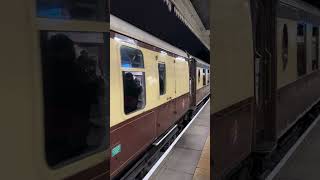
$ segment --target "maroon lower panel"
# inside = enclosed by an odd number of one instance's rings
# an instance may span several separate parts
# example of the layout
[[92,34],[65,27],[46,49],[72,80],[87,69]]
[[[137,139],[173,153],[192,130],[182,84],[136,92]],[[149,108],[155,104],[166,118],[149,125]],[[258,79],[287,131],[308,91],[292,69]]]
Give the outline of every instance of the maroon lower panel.
[[201,100],[204,100],[202,99],[210,94],[210,86],[205,86],[201,88],[196,91],[196,101],[197,105]]
[[175,120],[175,101],[177,100],[171,100],[171,101],[162,105],[158,108],[157,109],[157,117],[156,121],[157,127],[156,125],[157,137],[158,137],[162,134],[170,127],[171,127]]
[[152,110],[136,117],[135,117],[117,125],[110,130],[111,144],[110,143],[111,150],[117,146],[121,144],[121,151],[115,156],[111,158],[110,162],[111,166],[110,170],[111,172],[111,176],[113,176],[117,173],[123,168],[134,158],[140,153],[154,141],[156,137],[156,120],[157,114],[155,110]]
[[212,130],[213,134],[211,140],[212,146],[212,156],[211,160],[213,160],[213,177],[218,179],[230,172],[234,168],[251,153],[252,135],[253,118],[252,114],[253,108],[253,98],[248,98],[250,99],[245,100],[230,107],[212,115],[211,114]]
[[190,105],[190,94],[188,93],[186,94],[181,96],[177,98],[176,99],[176,118],[177,120],[183,116],[189,109]]
[[168,102],[147,112],[132,118],[111,128],[110,132],[111,142],[111,150],[121,144],[121,150],[116,156],[112,157],[110,161],[111,167],[111,176],[115,176],[119,172],[133,160],[151,144],[156,138],[160,136],[164,133],[178,120],[190,109],[190,103],[189,92]]
[[280,138],[286,131],[295,121],[300,114],[302,113],[316,101],[320,96],[320,72],[315,72],[302,78],[278,90],[277,97],[277,137]]

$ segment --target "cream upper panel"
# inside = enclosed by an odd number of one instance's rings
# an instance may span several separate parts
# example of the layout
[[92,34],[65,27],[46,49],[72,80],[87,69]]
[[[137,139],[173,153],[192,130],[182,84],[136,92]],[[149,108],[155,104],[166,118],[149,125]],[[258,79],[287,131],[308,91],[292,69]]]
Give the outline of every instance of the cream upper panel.
[[211,40],[211,64],[211,83],[214,101],[211,101],[214,112],[217,112],[248,98],[254,96],[253,77],[254,77],[253,66],[253,53],[252,30],[252,25],[251,21],[249,0],[215,0],[210,3],[211,9],[210,19],[212,39]]
[[[297,37],[297,24],[295,21],[286,19],[278,18],[277,21],[277,87],[278,89],[287,85],[293,82],[297,79],[297,41],[296,43]],[[285,69],[283,67],[284,63],[282,57],[283,29],[285,24],[287,26],[288,34],[288,60],[287,65]]]
[[179,59],[175,61],[175,70],[176,78],[175,76],[176,82],[176,96],[178,97],[185,94],[189,92],[189,67],[188,62],[184,60],[179,60]]
[[[110,39],[110,83],[110,105],[110,127],[118,124],[124,121],[154,108],[160,105],[169,101],[168,97],[169,98],[176,98],[176,97],[189,92],[189,67],[187,61],[179,62],[176,59],[176,63],[174,63],[175,59],[173,57],[133,45],[124,42],[120,42],[113,39]],[[146,104],[144,108],[132,113],[126,115],[124,112],[123,91],[123,84],[122,71],[143,71],[145,75]],[[143,54],[144,60],[144,69],[129,69],[121,68],[120,48],[122,45],[129,46],[141,50]],[[158,64],[160,63],[164,63],[166,67],[166,91],[164,95],[160,95],[159,86],[159,81]]]

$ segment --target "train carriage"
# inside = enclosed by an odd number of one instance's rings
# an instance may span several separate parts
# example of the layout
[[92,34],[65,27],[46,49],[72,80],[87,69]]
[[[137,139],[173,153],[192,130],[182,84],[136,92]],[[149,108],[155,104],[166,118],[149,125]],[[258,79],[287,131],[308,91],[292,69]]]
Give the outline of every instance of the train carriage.
[[[110,96],[111,110],[110,120],[111,150],[111,177],[116,178],[118,177],[138,160],[141,155],[147,151],[151,144],[161,137],[173,127],[181,120],[188,118],[193,108],[209,95],[209,89],[201,90],[201,95],[197,96],[200,88],[209,87],[208,77],[209,79],[209,65],[200,60],[194,58],[190,56],[185,52],[143,31],[112,15],[111,16],[110,53],[110,64],[111,70],[110,74],[111,92]],[[201,76],[198,76],[197,83],[195,71],[196,67]],[[200,68],[198,63],[202,63]]]
[[[79,1],[71,3],[67,1],[19,1],[13,0],[0,7],[4,24],[1,35],[2,41],[1,82],[1,137],[4,144],[1,152],[4,168],[0,175],[4,179],[58,180],[109,179],[109,160],[111,160],[111,175],[113,176],[128,165],[155,141],[179,121],[187,117],[199,102],[196,98],[196,90],[189,87],[196,87],[196,79],[195,64],[201,61],[189,56],[185,52],[153,37],[127,24],[123,26],[119,19],[109,32],[108,1]],[[205,75],[201,75],[202,79],[209,79],[209,72],[202,70]],[[209,91],[202,92],[202,100],[209,95]],[[136,88],[136,93],[131,92],[132,88]],[[208,70],[209,65],[202,62]],[[108,148],[109,141],[113,149]]]
[[[250,169],[258,171],[270,165],[265,163],[263,157],[268,157],[278,146],[279,141],[313,105],[319,101],[319,73],[318,69],[319,63],[319,23],[320,10],[299,0],[282,0],[278,1],[262,0],[255,1],[241,0],[233,0],[231,1],[216,1],[213,5],[212,23],[215,28],[212,48],[215,53],[212,57],[215,70],[213,91],[214,95],[212,120],[214,137],[212,142],[213,152],[213,160],[212,169],[214,179],[227,179],[242,174]],[[234,14],[230,16],[224,13],[225,8],[231,10]],[[234,31],[233,27],[241,27]],[[250,177],[241,176],[246,180]]]
[[[293,126],[300,116],[314,104],[319,101],[319,74],[318,70],[319,60],[319,22],[320,10],[308,4],[297,1],[294,3],[289,1],[283,0],[278,7],[277,28],[277,112],[277,138],[280,138],[289,128]],[[292,101],[298,98],[300,99],[296,101]]]
[[84,7],[82,2],[76,2],[66,5],[67,1],[18,1],[14,0],[5,2],[0,8],[3,23],[1,30],[1,50],[2,57],[0,62],[1,74],[1,111],[0,115],[1,123],[1,156],[2,162],[1,179],[30,179],[34,180],[87,179],[108,179],[108,173],[108,126],[108,72],[109,68],[108,63],[109,51],[108,40],[109,24],[107,20],[107,1],[91,1]]

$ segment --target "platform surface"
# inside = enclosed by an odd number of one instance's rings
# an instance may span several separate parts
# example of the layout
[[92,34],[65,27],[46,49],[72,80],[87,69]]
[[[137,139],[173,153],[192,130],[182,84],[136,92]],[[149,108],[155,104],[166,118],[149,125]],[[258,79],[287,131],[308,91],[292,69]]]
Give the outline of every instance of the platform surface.
[[285,163],[278,171],[278,173],[274,176],[273,180],[320,180],[320,122],[319,120],[307,135]]
[[161,164],[150,179],[151,180],[209,180],[210,178],[209,171],[210,165],[209,161],[210,157],[210,117],[210,101],[203,109],[198,116],[186,131],[178,142]]

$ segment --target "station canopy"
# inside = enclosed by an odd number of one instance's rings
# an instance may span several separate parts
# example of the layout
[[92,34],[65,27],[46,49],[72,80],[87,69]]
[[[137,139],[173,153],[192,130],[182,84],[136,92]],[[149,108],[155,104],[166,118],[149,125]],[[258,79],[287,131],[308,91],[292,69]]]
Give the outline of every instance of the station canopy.
[[[182,50],[186,51],[190,54],[208,63],[209,63],[210,59],[210,51],[202,43],[198,38],[176,15],[173,8],[168,8],[168,6],[164,0],[137,0],[133,1],[123,0],[110,0],[110,13],[119,18],[157,37],[162,40],[167,42],[174,46],[175,46]],[[199,16],[208,30],[209,17],[204,14],[209,12],[200,13],[203,5],[199,0],[191,0]]]

